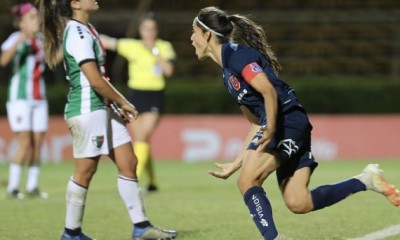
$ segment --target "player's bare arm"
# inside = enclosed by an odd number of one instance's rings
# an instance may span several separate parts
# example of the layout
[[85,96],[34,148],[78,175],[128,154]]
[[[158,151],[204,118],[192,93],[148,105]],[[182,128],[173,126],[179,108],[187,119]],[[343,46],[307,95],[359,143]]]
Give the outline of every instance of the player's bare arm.
[[103,45],[105,49],[112,51],[116,51],[117,47],[117,39],[104,34],[99,34],[99,36],[100,40]]
[[232,163],[215,163],[216,167],[222,169],[222,172],[210,171],[208,173],[213,176],[218,178],[225,179],[229,178],[229,177],[239,169],[240,169],[248,146],[253,137],[260,128],[259,121],[257,117],[252,114],[248,108],[242,105],[240,108],[242,112],[242,113],[250,123],[250,128],[246,137],[243,144],[241,151]]
[[132,119],[137,117],[138,113],[135,107],[126,100],[124,96],[117,91],[109,82],[104,80],[101,74],[98,70],[96,63],[92,60],[81,65],[82,70],[88,79],[91,85],[99,94],[113,102],[117,103],[121,109],[121,115],[126,119]]
[[0,65],[2,66],[6,66],[12,59],[17,51],[17,50],[21,43],[22,43],[27,39],[25,34],[21,32],[20,36],[19,36],[18,40],[11,48],[6,51],[2,52],[0,58]]
[[267,125],[260,128],[264,131],[263,136],[258,143],[259,144],[258,151],[262,152],[271,140],[276,129],[276,124],[278,104],[277,94],[275,88],[268,79],[265,73],[258,73],[250,83],[250,85],[260,93],[261,93],[264,99],[265,108],[267,119]]

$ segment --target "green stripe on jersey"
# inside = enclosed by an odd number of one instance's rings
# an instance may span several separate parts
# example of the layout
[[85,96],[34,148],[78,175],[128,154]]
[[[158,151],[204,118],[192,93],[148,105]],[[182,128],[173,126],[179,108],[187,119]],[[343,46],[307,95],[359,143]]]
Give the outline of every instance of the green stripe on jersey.
[[[67,79],[70,85],[70,90],[68,96],[68,101],[65,110],[65,119],[91,112],[96,110],[105,108],[103,97],[96,92],[94,90],[90,85],[89,81],[81,70],[79,65],[74,58],[67,50],[66,40],[68,39],[70,31],[74,31],[74,26],[67,26],[64,35],[63,47],[64,59],[65,67],[67,75]],[[93,51],[95,52],[96,62],[99,67],[100,64],[98,58],[99,54],[100,54],[98,46],[99,44],[93,36]]]
[[28,71],[28,63],[29,47],[25,42],[18,48],[13,60],[14,64],[13,65],[13,72],[11,76],[8,91],[8,98],[7,96],[8,101],[15,99],[20,99],[24,100],[27,99],[27,93]]
[[28,63],[27,59],[28,47],[25,43],[23,48],[22,48],[20,53],[18,53],[20,70],[19,71],[19,80],[18,93],[17,98],[20,99],[26,99],[27,97],[27,86],[26,86],[28,79]]

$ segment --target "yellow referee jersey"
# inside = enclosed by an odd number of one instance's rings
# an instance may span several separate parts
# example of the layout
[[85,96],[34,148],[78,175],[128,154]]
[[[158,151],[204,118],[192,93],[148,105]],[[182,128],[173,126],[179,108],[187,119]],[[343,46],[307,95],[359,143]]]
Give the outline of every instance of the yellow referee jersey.
[[[165,79],[162,73],[161,67],[156,62],[156,56],[153,55],[150,49],[146,48],[144,44],[141,40],[131,39],[119,39],[117,45],[117,52],[128,60],[128,69],[129,75],[128,86],[133,89],[142,90],[158,91],[165,89]],[[159,53],[162,58],[168,61],[173,61],[177,57],[170,42],[158,39],[157,38],[155,45],[159,50]]]

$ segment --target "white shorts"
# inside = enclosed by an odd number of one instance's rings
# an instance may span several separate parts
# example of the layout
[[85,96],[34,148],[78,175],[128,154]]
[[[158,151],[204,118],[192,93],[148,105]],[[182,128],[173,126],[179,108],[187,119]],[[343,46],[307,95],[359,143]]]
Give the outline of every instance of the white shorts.
[[128,142],[132,142],[129,134],[122,119],[110,110],[101,109],[85,114],[73,117],[66,120],[68,127],[70,130],[72,135],[73,149],[73,158],[84,158],[95,157],[101,155],[108,155],[110,148],[115,148]]
[[9,121],[11,128],[12,132],[23,132],[27,131],[40,132],[46,132],[48,128],[48,105],[47,100],[17,100],[11,101],[6,103],[8,121]]

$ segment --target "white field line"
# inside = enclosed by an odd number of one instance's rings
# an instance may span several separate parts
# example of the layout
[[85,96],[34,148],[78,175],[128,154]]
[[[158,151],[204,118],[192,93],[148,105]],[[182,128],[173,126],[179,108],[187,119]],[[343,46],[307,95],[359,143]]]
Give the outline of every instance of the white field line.
[[346,240],[378,240],[383,239],[387,237],[398,235],[400,234],[400,224],[398,225],[394,225],[384,229],[374,232],[368,234],[362,237],[358,238],[350,238]]

